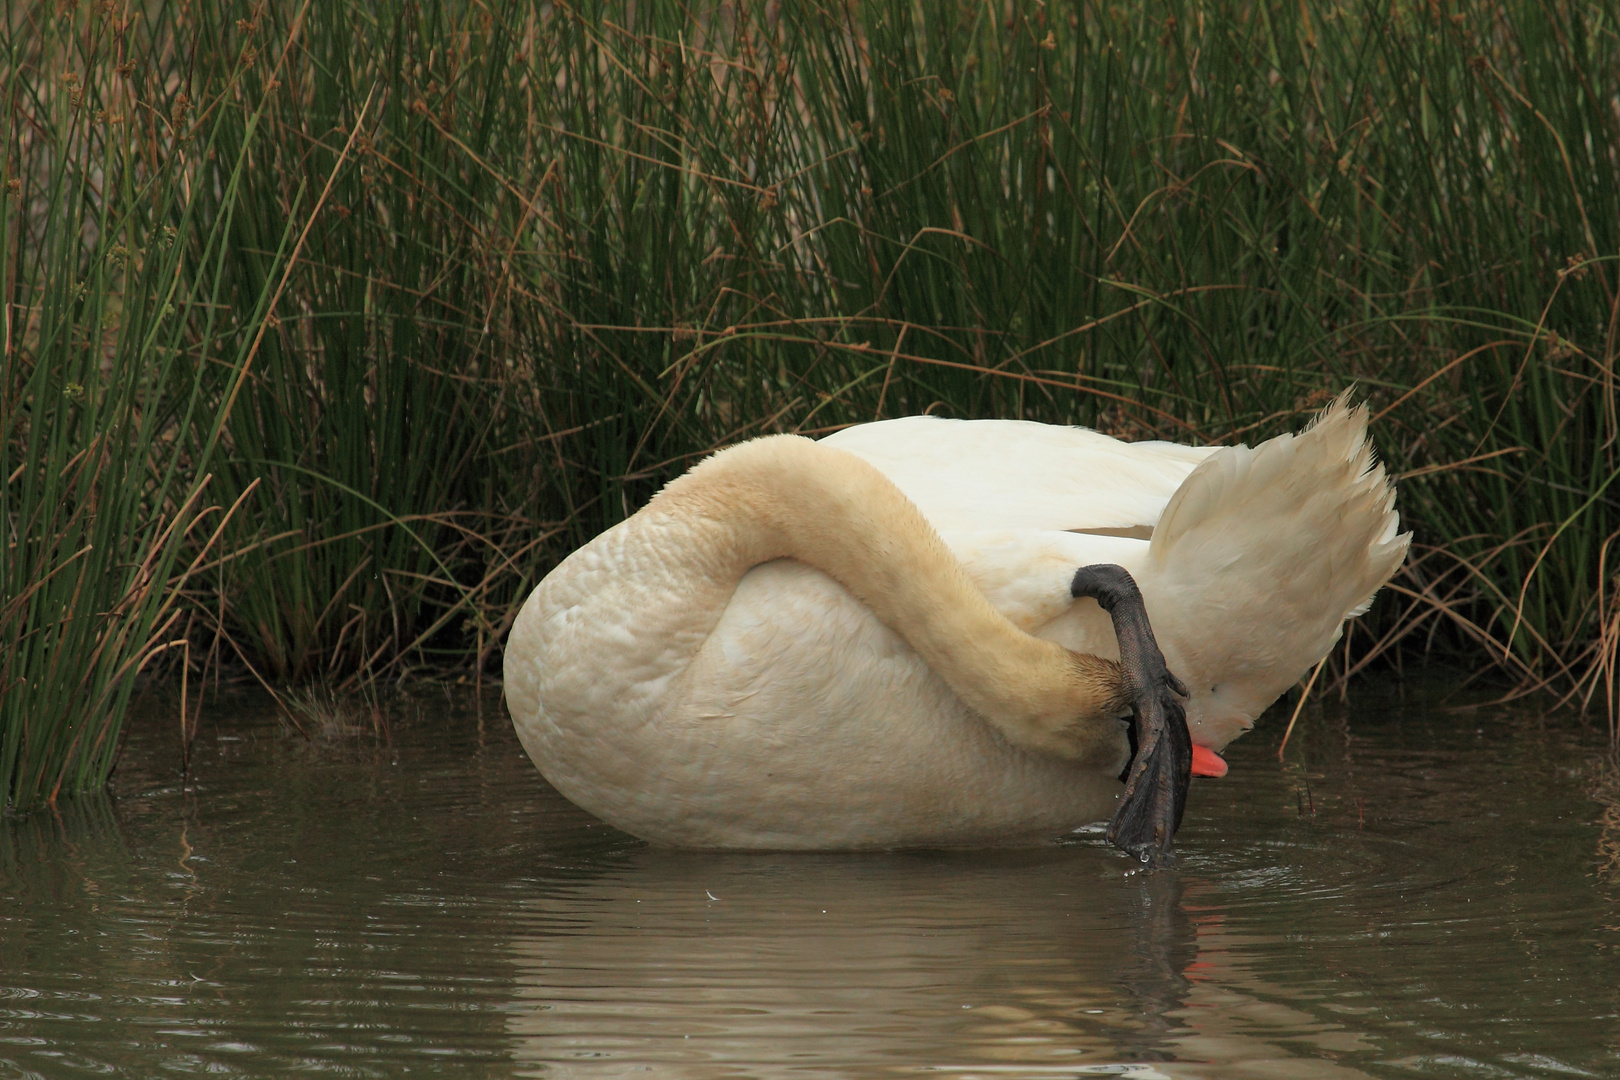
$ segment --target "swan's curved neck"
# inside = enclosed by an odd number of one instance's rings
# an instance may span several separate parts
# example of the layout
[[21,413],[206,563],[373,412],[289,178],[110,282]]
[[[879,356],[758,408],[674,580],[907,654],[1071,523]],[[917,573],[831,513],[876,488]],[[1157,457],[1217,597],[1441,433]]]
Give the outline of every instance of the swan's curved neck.
[[773,436],[742,444],[718,453],[666,487],[642,513],[670,519],[700,542],[687,550],[713,580],[738,580],[754,565],[786,556],[813,566],[837,580],[910,644],[966,703],[1019,743],[1086,759],[1094,756],[1084,739],[1077,740],[1076,721],[1098,720],[1097,755],[1117,753],[1117,736],[1107,723],[1128,700],[1116,664],[1080,655],[1022,632],[992,607],[915,505],[878,470],[854,455],[795,436]]

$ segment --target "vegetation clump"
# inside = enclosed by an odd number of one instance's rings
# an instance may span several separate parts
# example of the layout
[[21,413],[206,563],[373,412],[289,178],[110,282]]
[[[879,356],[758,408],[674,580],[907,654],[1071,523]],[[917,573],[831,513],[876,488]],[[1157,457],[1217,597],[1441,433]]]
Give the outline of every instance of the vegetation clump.
[[134,675],[160,664],[188,686],[226,661],[266,679],[357,685],[423,670],[489,669],[520,598],[571,547],[627,514],[701,453],[742,438],[926,411],[1085,424],[1133,438],[1252,442],[1291,428],[1349,382],[1370,401],[1416,542],[1411,563],[1323,674],[1341,681],[1378,658],[1441,649],[1614,716],[1620,459],[1620,7],[1612,0],[1474,5],[1378,0],[1353,5],[1214,0],[1122,5],[890,0],[692,4],[259,0],[258,4],[11,2],[0,25],[0,276],[5,302],[0,373],[0,776],[8,805],[22,810],[105,781]]

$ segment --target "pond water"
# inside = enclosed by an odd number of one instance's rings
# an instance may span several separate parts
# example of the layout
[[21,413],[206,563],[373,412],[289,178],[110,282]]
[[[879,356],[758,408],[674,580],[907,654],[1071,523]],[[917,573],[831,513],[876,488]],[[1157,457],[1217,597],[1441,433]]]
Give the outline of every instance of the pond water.
[[330,731],[306,742],[256,699],[218,705],[204,721],[189,782],[180,782],[172,716],[150,715],[135,725],[110,799],[83,799],[52,814],[0,823],[0,1077],[329,1074],[347,1076],[1137,1078],[1620,1077],[1620,780],[1600,730],[1505,708],[1447,712],[1393,681],[1306,716],[1279,764],[1280,718],[1231,748],[1229,777],[1194,784],[1176,870],[1142,874],[1093,835],[1034,851],[828,855],[682,853],[649,848],[591,820],[549,789],[523,756],[498,701],[469,698],[393,708],[384,733]]

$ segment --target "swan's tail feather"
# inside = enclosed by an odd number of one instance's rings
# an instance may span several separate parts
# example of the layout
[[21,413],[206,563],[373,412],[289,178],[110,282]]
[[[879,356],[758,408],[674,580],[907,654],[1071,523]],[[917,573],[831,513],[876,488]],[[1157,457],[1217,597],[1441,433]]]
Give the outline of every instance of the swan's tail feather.
[[1256,447],[1224,447],[1198,465],[1171,498],[1154,531],[1147,561],[1159,610],[1149,611],[1156,628],[1184,645],[1177,674],[1196,687],[1188,719],[1198,740],[1218,747],[1252,722],[1253,717],[1325,655],[1340,635],[1344,619],[1363,613],[1404,559],[1411,535],[1400,533],[1394,490],[1367,437],[1367,411],[1340,395],[1300,434],[1279,436]]

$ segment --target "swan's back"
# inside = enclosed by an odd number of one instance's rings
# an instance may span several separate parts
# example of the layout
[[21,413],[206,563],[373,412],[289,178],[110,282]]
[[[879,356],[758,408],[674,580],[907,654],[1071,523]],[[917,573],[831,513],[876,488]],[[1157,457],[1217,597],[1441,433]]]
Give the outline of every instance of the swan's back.
[[984,420],[972,421],[916,416],[853,426],[821,440],[869,461],[897,485],[944,536],[987,529],[1049,529],[1058,530],[1151,528],[1184,478],[1215,449],[1160,442],[1127,443],[1088,429],[1018,421]]
[[924,511],[998,609],[1023,628],[1080,652],[1116,656],[1111,623],[1092,601],[1073,602],[1066,588],[1075,568],[1095,561],[1121,564],[1137,578],[1169,667],[1193,689],[1186,715],[1196,741],[1217,750],[1252,725],[1253,719],[1316,664],[1340,637],[1345,619],[1361,613],[1404,561],[1410,534],[1400,534],[1394,491],[1368,439],[1366,412],[1341,395],[1306,430],[1250,446],[1192,448],[1157,442],[1125,443],[1092,431],[1013,421],[961,421],[916,417],[856,426],[828,438],[880,468]]

